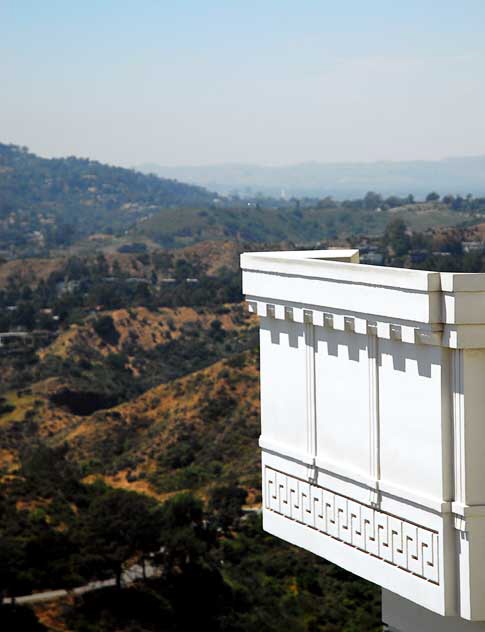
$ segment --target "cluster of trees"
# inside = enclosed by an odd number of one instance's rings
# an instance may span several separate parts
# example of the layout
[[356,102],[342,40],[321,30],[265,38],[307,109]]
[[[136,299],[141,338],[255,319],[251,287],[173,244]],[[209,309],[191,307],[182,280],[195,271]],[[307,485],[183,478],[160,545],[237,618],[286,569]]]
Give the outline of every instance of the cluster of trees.
[[[111,267],[102,253],[92,258],[69,257],[63,266],[32,288],[15,275],[9,277],[6,287],[0,291],[0,332],[18,328],[28,329],[56,330],[66,324],[82,321],[86,314],[95,309],[116,309],[142,305],[147,308],[214,305],[241,301],[240,272],[224,268],[215,276],[207,276],[205,265],[200,260],[177,257],[161,252],[139,254],[137,260],[145,267],[140,278],[131,278],[127,272],[122,270],[117,260]],[[174,280],[168,283],[162,283],[164,277]]]
[[[80,482],[81,471],[66,458],[66,447],[50,448],[41,444],[27,450],[23,456],[20,474],[12,483],[3,485],[0,507],[0,597],[10,601],[19,595],[36,590],[60,587],[69,588],[87,581],[115,577],[117,588],[121,588],[123,570],[138,563],[144,567],[148,559],[169,574],[190,561],[191,555],[196,555],[201,542],[214,540],[219,529],[227,530],[237,525],[247,493],[236,485],[215,488],[210,498],[211,519],[206,521],[202,503],[190,495],[181,495],[162,505],[147,496],[97,484],[88,487]],[[19,501],[27,509],[17,509]],[[200,542],[194,542],[195,534]]]
[[485,212],[485,197],[475,197],[470,194],[465,196],[449,194],[444,195],[440,198],[439,194],[435,192],[431,192],[426,197],[426,202],[436,202],[441,200],[442,203],[455,211],[458,211],[472,213],[481,213]]
[[455,272],[485,272],[485,252],[480,249],[474,252],[467,252],[463,249],[464,235],[463,230],[457,229],[448,233],[443,232],[436,235],[432,231],[422,232],[412,232],[401,217],[396,217],[388,223],[380,242],[382,249],[385,254],[385,263],[389,265],[410,267],[420,269]]
[[389,209],[407,205],[414,204],[415,200],[414,196],[410,194],[404,197],[392,196],[385,198],[380,194],[369,190],[362,199],[346,200],[341,203],[341,206],[347,207],[354,210],[375,210],[379,208],[384,211]]
[[[4,487],[0,509],[0,622],[2,627],[30,632],[44,630],[31,611],[11,604],[11,598],[30,591],[72,587],[93,579],[116,578],[115,586],[86,594],[64,608],[63,623],[75,632],[179,632],[200,628],[218,631],[270,632],[284,628],[306,632],[370,632],[379,630],[379,596],[376,588],[309,554],[284,544],[261,531],[259,516],[241,512],[247,493],[235,484],[210,489],[207,505],[190,494],[180,494],[161,504],[145,496],[95,485],[83,485],[75,468],[66,460],[62,449],[54,450],[40,446],[23,457],[21,473],[15,481]],[[134,585],[124,581],[124,571],[137,564],[146,571]],[[17,509],[15,501],[20,497],[25,508]]]

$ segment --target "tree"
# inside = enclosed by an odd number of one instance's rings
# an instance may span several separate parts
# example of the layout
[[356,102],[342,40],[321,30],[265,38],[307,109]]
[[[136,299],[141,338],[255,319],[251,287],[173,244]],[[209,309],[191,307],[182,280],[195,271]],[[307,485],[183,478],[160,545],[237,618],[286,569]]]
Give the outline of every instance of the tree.
[[122,270],[120,263],[118,259],[115,259],[112,266],[112,274],[114,277],[121,278],[123,277],[123,273]]
[[215,541],[212,533],[203,520],[203,504],[191,494],[179,494],[164,503],[162,510],[162,522],[161,539],[162,547],[156,561],[162,565],[167,575],[172,575],[186,572],[199,564]]
[[114,324],[113,318],[109,315],[105,315],[100,317],[93,322],[93,328],[100,338],[106,342],[116,345],[118,341],[120,336]]
[[428,194],[425,199],[426,199],[426,202],[430,202],[439,201],[440,197],[439,194],[433,191]]
[[369,191],[365,196],[363,201],[364,207],[368,210],[374,210],[382,205],[383,200],[381,195],[371,191]]
[[115,489],[106,492],[94,498],[81,519],[81,555],[86,558],[88,572],[97,577],[102,577],[109,573],[114,573],[116,580],[116,586],[120,589],[124,566],[128,560],[135,558],[142,559],[150,552],[154,552],[159,548],[160,516],[155,502],[143,495]]
[[99,253],[96,258],[96,263],[93,269],[93,273],[98,277],[109,276],[109,266],[107,261],[103,253]]
[[385,200],[385,204],[386,204],[388,208],[392,208],[402,206],[406,204],[407,203],[405,198],[398,198],[400,197],[394,195],[389,197]]
[[466,200],[459,195],[456,197],[451,204],[451,208],[456,211],[457,211],[461,210],[464,206],[466,201],[464,201]]
[[21,473],[32,493],[35,493],[44,498],[54,498],[61,492],[71,501],[80,496],[82,492],[82,485],[79,480],[81,475],[77,466],[67,458],[68,444],[53,448],[40,444],[28,448],[21,453]]
[[226,532],[232,527],[237,525],[242,514],[242,506],[246,500],[247,494],[246,490],[236,485],[217,486],[211,491],[208,508],[213,514],[218,525]]
[[30,583],[23,578],[23,572],[25,568],[25,555],[24,548],[18,539],[11,536],[0,535],[0,606],[2,605],[4,598],[8,596],[14,600],[16,596],[29,591],[31,587]]
[[407,232],[406,226],[402,218],[396,217],[388,223],[386,227],[383,240],[385,245],[390,246],[394,252],[396,256],[403,256],[409,251],[410,245],[410,238]]
[[65,277],[71,280],[81,280],[89,274],[89,270],[86,262],[75,256],[69,258],[65,267]]
[[178,282],[184,281],[186,278],[193,277],[196,272],[191,264],[188,260],[182,258],[178,258],[175,264],[174,275]]
[[23,302],[18,307],[15,318],[16,325],[23,327],[28,330],[32,330],[35,328],[36,320],[36,313],[34,307],[31,303]]

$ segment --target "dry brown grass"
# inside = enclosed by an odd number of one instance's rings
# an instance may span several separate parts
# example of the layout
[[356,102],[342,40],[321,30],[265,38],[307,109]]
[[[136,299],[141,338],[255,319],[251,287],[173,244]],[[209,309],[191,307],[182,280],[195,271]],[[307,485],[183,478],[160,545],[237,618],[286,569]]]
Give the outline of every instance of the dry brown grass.
[[64,262],[64,258],[41,259],[33,258],[31,259],[21,259],[8,261],[0,266],[0,288],[6,287],[10,277],[15,277],[18,283],[24,284],[34,288],[40,280],[47,280],[51,273],[61,268]]
[[201,328],[207,329],[212,321],[216,319],[221,321],[223,328],[227,331],[238,329],[246,329],[256,324],[256,317],[252,316],[241,323],[237,322],[237,317],[241,309],[240,305],[226,305],[228,313],[218,314],[209,309],[198,310],[189,307],[169,308],[162,308],[157,311],[151,311],[143,307],[99,312],[111,316],[120,336],[117,345],[108,344],[100,339],[93,330],[91,324],[87,322],[82,325],[72,325],[60,334],[55,341],[39,352],[39,356],[42,360],[47,355],[52,354],[65,358],[71,353],[74,346],[89,347],[94,347],[103,355],[121,351],[125,342],[131,338],[135,339],[138,346],[145,350],[152,349],[161,344],[166,343],[169,338],[173,339],[177,338],[182,334],[181,327],[190,322]]

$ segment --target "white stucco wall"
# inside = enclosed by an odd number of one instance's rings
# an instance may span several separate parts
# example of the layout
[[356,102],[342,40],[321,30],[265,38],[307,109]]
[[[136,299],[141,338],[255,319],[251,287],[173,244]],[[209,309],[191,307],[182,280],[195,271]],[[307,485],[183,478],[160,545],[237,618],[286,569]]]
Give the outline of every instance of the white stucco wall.
[[243,286],[251,310],[261,316],[261,383],[263,494],[263,524],[269,532],[326,558],[437,614],[485,621],[485,412],[485,275],[469,275],[359,266],[357,251],[340,251],[335,255],[340,262],[331,261],[332,251],[242,254]]
[[421,607],[414,603],[386,590],[382,590],[382,615],[383,621],[388,627],[384,628],[390,632],[485,632],[485,622],[471,622],[455,617],[443,617]]

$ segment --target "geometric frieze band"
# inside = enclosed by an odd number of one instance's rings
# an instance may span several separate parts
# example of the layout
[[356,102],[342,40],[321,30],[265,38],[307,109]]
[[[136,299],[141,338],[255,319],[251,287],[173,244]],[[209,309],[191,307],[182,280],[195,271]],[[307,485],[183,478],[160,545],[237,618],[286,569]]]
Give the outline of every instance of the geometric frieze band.
[[373,335],[381,338],[417,344],[441,345],[443,324],[432,324],[427,327],[376,321],[374,316],[369,320],[363,316],[346,315],[311,309],[295,308],[285,305],[269,303],[257,300],[247,300],[248,311],[257,315],[278,320],[285,320],[304,323],[342,331]]
[[323,536],[332,538],[432,583],[439,584],[439,548],[438,533],[429,529],[407,521],[305,481],[278,471],[266,466],[264,484],[266,509],[272,511],[320,532]]

